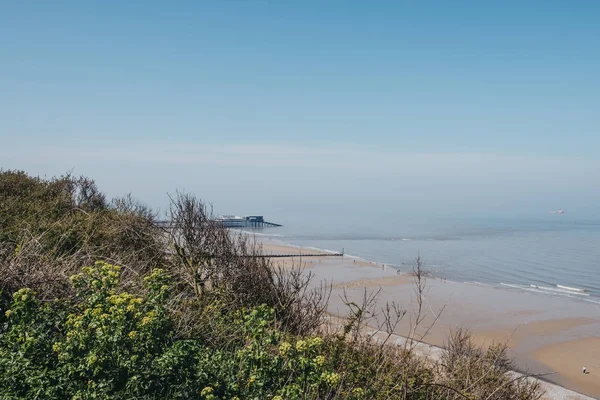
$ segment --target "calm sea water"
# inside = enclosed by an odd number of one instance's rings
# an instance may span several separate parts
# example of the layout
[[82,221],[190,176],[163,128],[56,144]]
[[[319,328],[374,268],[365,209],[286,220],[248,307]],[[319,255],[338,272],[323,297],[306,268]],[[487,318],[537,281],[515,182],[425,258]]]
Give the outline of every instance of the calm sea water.
[[280,228],[265,229],[256,233],[273,237],[294,245],[339,251],[344,250],[345,254],[392,265],[404,271],[410,270],[415,258],[419,255],[425,260],[426,267],[434,276],[455,281],[495,285],[511,290],[525,290],[547,295],[600,303],[600,219],[584,219],[567,214],[559,215],[542,215],[530,217],[476,218],[409,216],[383,212],[353,213],[334,211],[320,214],[300,212],[291,215],[287,213],[266,218],[285,225]]

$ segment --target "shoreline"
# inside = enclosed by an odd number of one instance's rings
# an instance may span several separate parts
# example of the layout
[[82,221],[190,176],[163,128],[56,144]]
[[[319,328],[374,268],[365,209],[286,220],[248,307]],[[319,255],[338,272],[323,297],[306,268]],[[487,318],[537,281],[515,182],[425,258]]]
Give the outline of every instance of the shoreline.
[[[425,302],[433,315],[436,309],[445,308],[436,324],[421,342],[442,349],[449,329],[464,327],[472,332],[475,343],[484,346],[496,342],[507,340],[510,347],[509,354],[519,371],[527,371],[532,374],[554,373],[539,379],[548,393],[545,399],[586,399],[600,398],[600,382],[597,378],[600,374],[600,311],[596,305],[590,305],[557,296],[541,296],[537,293],[502,289],[491,285],[462,283],[427,277],[428,290]],[[332,299],[328,311],[336,315],[343,315],[343,305],[337,297],[344,291],[352,298],[358,299],[366,291],[378,290],[380,303],[395,301],[402,305],[411,306],[412,278],[407,272],[399,273],[392,266],[351,256],[314,258],[314,260],[302,259],[302,253],[307,252],[307,248],[287,244],[278,239],[260,237],[258,241],[265,253],[289,252],[299,256],[279,259],[274,264],[283,263],[284,267],[300,263],[315,275],[315,281],[332,282]],[[395,334],[405,338],[406,328],[405,323]],[[580,370],[585,364],[590,374],[584,375]],[[309,252],[313,253],[318,249],[311,248]]]
[[[600,288],[593,286],[589,286],[588,282],[573,282],[557,275],[556,279],[550,277],[522,276],[518,274],[505,274],[505,266],[497,267],[493,274],[484,274],[477,272],[477,268],[468,262],[469,274],[455,272],[457,266],[447,267],[438,253],[437,256],[431,256],[436,260],[426,264],[426,270],[432,277],[470,285],[491,286],[515,293],[528,292],[551,297],[556,297],[577,302],[595,304],[600,312]],[[277,242],[301,249],[316,249],[329,252],[338,252],[345,244],[342,239],[335,239],[335,243],[321,242],[303,237],[296,238],[274,234],[258,233],[251,231],[241,231],[251,236],[255,235],[257,240],[267,242]],[[360,257],[352,254],[345,254],[345,257],[366,261],[379,265],[383,264],[389,267],[396,268],[403,272],[411,272],[413,259],[408,259],[404,256],[397,257],[389,253],[389,249],[380,256],[372,251],[368,251]],[[413,248],[402,252],[413,251],[417,255],[421,250]],[[288,240],[294,240],[305,245],[299,245],[286,242]],[[335,250],[325,250],[316,246],[337,249]],[[502,274],[498,275],[496,270],[500,270]],[[426,239],[423,244],[429,243]],[[351,247],[351,242],[346,244]]]
[[[589,295],[585,289],[575,288],[556,284],[554,288],[550,285],[543,286],[530,284],[528,285],[518,283],[492,282],[467,281],[447,279],[446,277],[435,276],[432,272],[425,270],[426,279],[431,279],[454,283],[455,284],[480,286],[500,290],[504,290],[509,293],[516,294],[530,294],[532,293],[552,299],[559,299],[579,303],[600,305],[600,297],[593,297]],[[307,254],[320,252],[324,254],[333,253],[339,253],[339,251],[324,249],[312,246],[306,247],[285,242],[279,238],[264,235],[256,238],[258,243],[267,245],[268,251],[272,251],[273,248],[277,249],[274,254],[282,253],[293,249],[300,257],[303,252]],[[408,263],[394,264],[369,260],[355,255],[344,254],[344,258],[348,258],[354,260],[364,266],[391,268],[397,271],[398,274],[412,274],[411,270],[401,269],[412,266]],[[246,231],[241,232],[251,236],[256,233]],[[600,306],[597,307],[598,314],[600,317]],[[267,243],[267,241],[272,242],[277,243]]]

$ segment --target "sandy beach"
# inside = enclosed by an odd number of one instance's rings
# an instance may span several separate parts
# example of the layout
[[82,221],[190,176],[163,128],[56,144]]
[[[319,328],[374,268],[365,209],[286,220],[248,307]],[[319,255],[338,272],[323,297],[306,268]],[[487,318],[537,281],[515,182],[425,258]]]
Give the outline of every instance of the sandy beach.
[[[422,341],[435,346],[443,347],[449,330],[459,327],[469,329],[477,343],[485,346],[496,342],[507,342],[510,347],[509,355],[514,358],[518,371],[534,374],[545,374],[542,379],[577,392],[571,392],[550,384],[546,385],[547,399],[579,399],[600,398],[600,306],[553,297],[477,284],[468,284],[428,278],[424,301],[427,316],[418,333],[429,332]],[[273,259],[283,265],[302,264],[315,275],[315,284],[325,281],[333,286],[329,309],[332,314],[343,316],[345,312],[342,294],[357,302],[368,291],[378,291],[379,304],[393,301],[407,308],[407,314],[395,333],[402,336],[407,334],[414,319],[414,294],[413,280],[409,269],[398,271],[382,264],[346,257],[310,257],[302,258],[300,254],[315,253],[315,249],[304,249],[287,245],[267,238],[262,243],[265,254],[298,254],[298,257]],[[584,375],[581,368],[585,365],[589,373]]]
[[[555,381],[564,386],[577,388],[580,392],[589,394],[600,398],[600,337],[589,337],[583,339],[549,345],[542,348],[535,352],[535,358],[540,362],[559,373]],[[585,365],[588,372],[585,376],[582,372],[582,364],[581,360],[585,360]]]

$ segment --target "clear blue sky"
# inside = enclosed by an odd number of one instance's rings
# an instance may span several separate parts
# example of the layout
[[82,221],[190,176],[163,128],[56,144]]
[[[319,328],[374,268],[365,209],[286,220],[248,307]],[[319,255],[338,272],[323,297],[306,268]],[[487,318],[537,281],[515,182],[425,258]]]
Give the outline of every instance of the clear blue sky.
[[[552,206],[591,211],[600,198],[600,1],[528,1],[290,1],[218,0],[185,2],[129,1],[1,1],[0,11],[0,168],[21,168],[36,174],[54,175],[69,169],[95,177],[113,196],[130,191],[154,205],[164,204],[165,192],[184,187],[233,212],[245,212],[239,208],[290,204],[387,199],[401,207],[507,209],[516,206],[545,209]],[[234,184],[225,188],[223,179]],[[262,191],[250,190],[260,184]]]

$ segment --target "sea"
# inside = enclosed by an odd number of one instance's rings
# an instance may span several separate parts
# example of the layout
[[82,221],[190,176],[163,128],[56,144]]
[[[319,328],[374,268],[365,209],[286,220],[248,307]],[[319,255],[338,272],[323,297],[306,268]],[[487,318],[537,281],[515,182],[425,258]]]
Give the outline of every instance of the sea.
[[435,278],[477,285],[489,285],[508,290],[529,292],[600,305],[600,218],[592,219],[578,215],[542,213],[533,215],[492,217],[411,215],[376,210],[368,212],[304,212],[299,211],[270,216],[265,215],[266,220],[283,224],[282,227],[255,230],[248,233],[305,248],[341,252],[348,256],[385,264],[402,272],[412,271],[416,257],[421,257],[429,274]]

